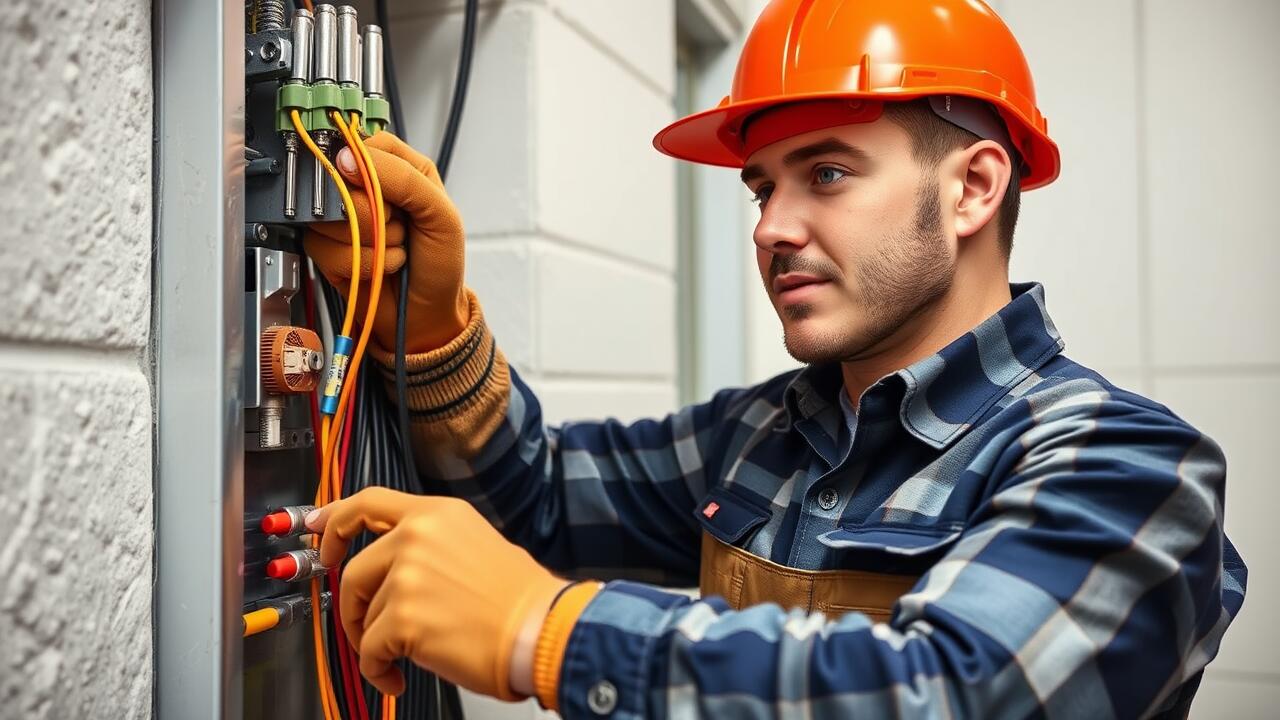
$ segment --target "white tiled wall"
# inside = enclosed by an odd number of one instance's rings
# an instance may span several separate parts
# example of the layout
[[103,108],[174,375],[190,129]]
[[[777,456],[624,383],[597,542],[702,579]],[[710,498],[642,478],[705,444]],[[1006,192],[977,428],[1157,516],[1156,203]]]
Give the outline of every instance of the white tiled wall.
[[[1064,153],[1062,177],[1047,189],[1025,193],[1010,274],[1015,280],[1035,280],[1045,284],[1048,305],[1071,354],[1076,360],[1103,370],[1138,368],[1141,364],[1138,205],[1137,78],[1133,45],[1135,26],[1134,0],[1080,0],[1055,11],[1037,2],[1006,2],[1003,16],[1019,38],[1035,76],[1039,105],[1048,118],[1050,132]],[[1087,51],[1082,52],[1081,38],[1089,38]]]
[[1280,403],[1280,230],[1272,218],[1280,144],[1276,134],[1280,105],[1273,79],[1280,74],[1280,4],[1271,0],[1080,0],[1070,3],[1002,0],[993,3],[1019,37],[1037,80],[1040,104],[1063,151],[1063,175],[1058,184],[1027,194],[1014,252],[1013,275],[1045,281],[1049,306],[1067,341],[1069,355],[1104,372],[1123,386],[1149,393],[1222,444],[1228,457],[1227,530],[1251,569],[1246,604],[1207,675],[1192,717],[1270,718],[1280,704],[1280,628],[1268,615],[1280,602],[1269,510],[1280,500],[1272,468],[1270,421]]
[[1148,147],[1146,172],[1151,231],[1147,259],[1150,266],[1153,360],[1160,369],[1195,366],[1280,365],[1280,299],[1276,285],[1280,256],[1280,232],[1273,215],[1280,150],[1276,135],[1280,108],[1274,77],[1280,69],[1280,4],[1271,0],[1238,0],[1211,4],[1182,0],[1145,3],[1146,44],[1141,59],[1147,76],[1147,110],[1143,129]]
[[[467,282],[478,294],[501,347],[539,395],[547,422],[614,416],[625,421],[664,414],[676,409],[675,171],[672,162],[652,149],[652,135],[674,117],[675,0],[511,0],[482,3],[475,65],[464,122],[448,184],[468,230]],[[461,3],[450,0],[393,3],[393,46],[399,67],[411,142],[432,155],[438,144],[451,91],[461,25]],[[512,705],[466,696],[468,717],[479,720],[529,718],[539,715],[534,703]]]

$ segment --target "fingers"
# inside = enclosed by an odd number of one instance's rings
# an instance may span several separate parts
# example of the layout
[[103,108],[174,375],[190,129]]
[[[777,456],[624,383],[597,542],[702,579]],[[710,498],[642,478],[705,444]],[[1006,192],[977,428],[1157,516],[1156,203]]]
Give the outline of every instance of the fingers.
[[[349,242],[337,242],[317,232],[308,231],[304,237],[304,251],[317,265],[319,269],[329,281],[345,293],[347,280],[352,276],[352,254]],[[398,272],[405,265],[406,255],[403,247],[388,247],[385,254],[384,273],[388,275]],[[372,248],[363,247],[360,252],[360,277],[366,281],[372,278],[374,259],[374,252]]]
[[335,165],[339,171],[349,183],[354,183],[356,186],[363,187],[363,179],[360,173],[355,157],[354,153],[350,147],[343,146],[339,151],[335,157]]
[[348,498],[333,503],[326,507],[322,517],[324,524],[320,555],[321,564],[327,567],[334,567],[344,558],[354,537],[365,530],[381,535],[386,533],[398,524],[412,504],[407,502],[412,496],[385,488],[376,487],[365,489]]
[[409,161],[390,152],[368,147],[377,171],[385,203],[407,211],[413,225],[429,235],[438,235],[450,233],[461,234],[462,226],[458,212],[438,180],[434,180]]
[[[373,215],[369,197],[362,190],[352,190],[351,195],[356,214],[362,246],[372,247],[374,243],[373,228]],[[394,207],[388,206],[384,226],[386,230],[388,247],[397,247],[403,245],[405,236],[404,215]],[[350,235],[349,222],[342,220],[311,223],[309,229],[344,245],[350,245]]]
[[370,614],[370,605],[376,597],[385,595],[384,582],[395,558],[394,546],[380,539],[371,544],[349,562],[342,575],[341,591],[339,595],[340,612],[344,629],[353,647],[358,647],[365,632],[366,622],[376,620],[377,614]]
[[382,132],[375,135],[366,143],[366,147],[372,150],[384,151],[404,160],[429,179],[439,186],[443,188],[443,181],[434,162],[414,149],[394,134],[387,132]]
[[403,675],[393,663],[397,658],[404,656],[404,649],[399,647],[395,624],[391,621],[390,617],[384,617],[371,626],[358,647],[360,672],[376,687],[385,694],[398,695],[404,691],[405,683]]

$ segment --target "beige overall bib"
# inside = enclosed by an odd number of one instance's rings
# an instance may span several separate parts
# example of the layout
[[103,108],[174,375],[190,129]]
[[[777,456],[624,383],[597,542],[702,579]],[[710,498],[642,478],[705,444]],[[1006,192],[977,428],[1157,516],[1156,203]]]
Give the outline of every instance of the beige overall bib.
[[715,595],[723,597],[733,609],[739,609],[762,603],[773,602],[785,609],[800,608],[810,612],[819,611],[834,619],[853,611],[865,613],[875,622],[887,622],[896,600],[916,584],[918,577],[849,570],[819,571],[796,569],[780,565],[723,542],[704,531],[701,552],[700,589],[704,597]]

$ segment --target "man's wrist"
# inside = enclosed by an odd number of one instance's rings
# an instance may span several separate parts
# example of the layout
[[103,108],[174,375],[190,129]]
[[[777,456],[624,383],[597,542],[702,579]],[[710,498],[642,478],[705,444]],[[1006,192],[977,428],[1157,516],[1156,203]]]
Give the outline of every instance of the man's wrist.
[[565,590],[575,584],[568,581],[561,581],[551,594],[544,594],[544,598],[533,605],[530,609],[516,636],[511,655],[509,682],[512,690],[520,696],[527,697],[535,695],[534,668],[536,645],[546,618],[554,604]]
[[563,589],[548,611],[544,620],[536,642],[533,665],[533,681],[534,693],[543,707],[550,710],[558,710],[558,692],[561,670],[569,641],[579,618],[591,601],[603,588],[603,584],[597,581],[574,583]]

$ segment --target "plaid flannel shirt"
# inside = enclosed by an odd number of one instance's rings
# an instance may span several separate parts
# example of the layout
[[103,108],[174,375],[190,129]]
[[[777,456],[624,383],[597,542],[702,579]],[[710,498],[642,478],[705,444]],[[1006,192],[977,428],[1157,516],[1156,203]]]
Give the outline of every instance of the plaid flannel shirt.
[[[1225,460],[1218,446],[1167,409],[1066,358],[1039,285],[1019,285],[1010,304],[942,351],[878,381],[862,395],[855,413],[845,400],[838,366],[812,366],[745,389],[731,389],[661,420],[582,422],[546,428],[534,393],[513,373],[506,420],[473,458],[432,456],[427,473],[470,501],[509,537],[551,568],[572,576],[616,578],[589,602],[573,630],[561,666],[559,709],[567,718],[770,717],[840,718],[975,717],[1117,718],[1185,715],[1204,669],[1243,602],[1247,570],[1223,532]],[[924,576],[897,604],[890,623],[875,624],[858,612],[836,619],[767,604],[732,612],[720,598],[694,599],[655,587],[696,585],[702,531],[775,562],[803,569],[853,569]]]

